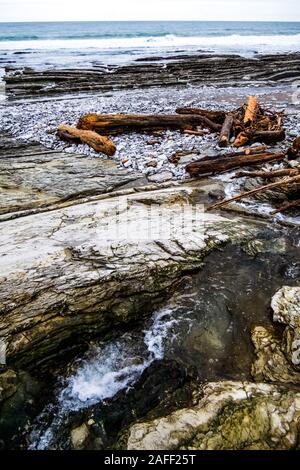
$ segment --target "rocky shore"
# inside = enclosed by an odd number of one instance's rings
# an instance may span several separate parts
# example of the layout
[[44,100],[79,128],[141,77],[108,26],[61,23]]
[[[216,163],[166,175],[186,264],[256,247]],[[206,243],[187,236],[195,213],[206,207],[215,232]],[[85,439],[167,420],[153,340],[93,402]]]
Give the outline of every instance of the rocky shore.
[[99,64],[88,70],[65,70],[57,69],[37,71],[27,67],[21,69],[12,65],[6,67],[6,74],[5,79],[8,98],[25,98],[58,96],[64,94],[105,92],[119,90],[166,86],[194,86],[211,85],[226,86],[247,85],[253,83],[258,83],[262,85],[285,83],[289,84],[300,77],[300,54],[269,55],[246,58],[236,55],[228,55],[220,56],[200,53],[196,55],[184,55],[139,59],[137,64],[118,66],[112,66]]
[[[208,206],[240,187],[230,179],[230,174],[193,180],[184,172],[185,165],[202,155],[210,156],[221,150],[213,135],[194,136],[167,131],[159,135],[133,134],[114,138],[118,151],[113,159],[102,158],[85,145],[74,146],[60,141],[50,130],[63,122],[73,125],[84,112],[152,112],[166,113],[184,105],[230,110],[240,104],[254,90],[264,105],[287,111],[285,126],[288,144],[299,132],[298,108],[290,102],[290,83],[299,76],[299,54],[253,58],[204,56],[157,58],[119,67],[96,67],[92,70],[37,70],[6,68],[6,100],[0,107],[0,260],[0,351],[5,353],[6,364],[0,368],[0,443],[3,448],[150,449],[289,449],[299,447],[300,392],[299,387],[300,281],[298,212],[287,218],[269,216],[271,199],[230,206],[228,211],[207,212]],[[107,373],[116,389],[112,395],[101,378]],[[153,209],[153,231],[149,230],[149,208]],[[99,362],[103,361],[109,372],[98,371]],[[188,230],[181,230],[183,212]],[[171,159],[179,151],[179,163]]]

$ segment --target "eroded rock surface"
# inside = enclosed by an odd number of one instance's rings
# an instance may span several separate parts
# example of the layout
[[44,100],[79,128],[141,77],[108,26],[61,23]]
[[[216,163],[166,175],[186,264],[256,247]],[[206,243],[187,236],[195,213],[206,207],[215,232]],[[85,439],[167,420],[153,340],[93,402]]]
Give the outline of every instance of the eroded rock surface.
[[133,425],[128,432],[126,448],[130,450],[162,450],[185,449],[191,450],[252,449],[287,449],[294,448],[297,444],[299,431],[297,423],[300,416],[300,393],[289,391],[273,385],[236,382],[220,382],[207,384],[202,389],[203,395],[195,406],[179,410],[165,417]]
[[[154,303],[163,299],[181,275],[200,266],[204,255],[214,248],[226,242],[251,239],[258,230],[257,224],[244,222],[240,219],[231,220],[223,216],[201,212],[192,228],[190,224],[194,216],[193,211],[189,210],[185,214],[186,233],[177,230],[164,240],[167,227],[181,227],[183,210],[193,199],[197,190],[185,184],[163,189],[155,188],[151,191],[140,188],[138,192],[130,190],[105,197],[100,196],[91,202],[78,203],[62,208],[2,222],[0,226],[1,267],[0,282],[1,313],[0,320],[0,333],[7,345],[7,359],[28,364],[61,351],[63,345],[71,339],[81,342],[86,338],[130,321],[140,319]],[[150,208],[152,221],[155,228],[154,232],[149,231],[149,212]]]
[[255,347],[255,351],[257,358],[252,368],[252,374],[256,380],[265,380],[273,382],[283,382],[299,384],[300,378],[299,370],[300,336],[300,288],[286,286],[281,289],[273,296],[271,304],[273,311],[273,320],[286,326],[282,338],[275,337],[274,332],[262,326],[258,326],[253,329],[252,338]]
[[[60,152],[46,149],[40,145],[25,146],[21,143],[17,144],[13,139],[6,138],[0,151],[0,188],[1,196],[0,215],[28,209],[44,207],[67,200],[72,200],[91,195],[95,195],[112,191],[140,178],[141,174],[118,169],[114,161],[74,154]],[[4,137],[0,136],[2,143]]]
[[258,56],[254,58],[244,58],[237,55],[223,55],[199,54],[166,58],[162,58],[160,63],[157,57],[152,59],[153,63],[147,59],[136,64],[119,66],[106,66],[100,65],[92,67],[88,70],[76,69],[43,70],[37,71],[27,67],[6,67],[6,91],[9,97],[27,98],[34,96],[49,96],[64,93],[93,92],[105,92],[118,89],[140,88],[160,86],[208,84],[230,84],[237,83],[248,84],[254,81],[261,83],[275,83],[282,82],[289,83],[296,80],[299,75],[299,54],[282,54]]

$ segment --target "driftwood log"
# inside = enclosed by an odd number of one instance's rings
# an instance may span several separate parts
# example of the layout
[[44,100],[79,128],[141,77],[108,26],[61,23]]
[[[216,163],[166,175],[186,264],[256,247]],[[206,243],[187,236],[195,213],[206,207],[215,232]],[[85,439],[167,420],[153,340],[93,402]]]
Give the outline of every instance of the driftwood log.
[[220,147],[223,147],[228,146],[230,139],[232,128],[234,122],[234,118],[232,114],[228,114],[226,117],[222,127],[218,143]]
[[88,130],[80,130],[71,126],[63,124],[59,126],[57,132],[58,137],[63,140],[77,144],[83,143],[88,145],[93,148],[96,152],[103,153],[108,156],[113,156],[116,151],[116,147],[112,141],[108,138],[102,136],[95,132]]
[[223,124],[226,117],[226,113],[223,111],[213,111],[195,108],[184,107],[182,108],[177,108],[176,111],[177,114],[184,114],[182,115],[191,114],[200,115],[205,117],[218,124]]
[[224,200],[213,205],[208,208],[208,210],[213,210],[211,209],[219,208],[231,202],[232,202],[243,199],[258,193],[261,192],[279,187],[285,186],[291,184],[300,182],[300,176],[299,174],[296,176],[282,179],[282,180],[272,183],[267,184],[246,192],[240,194],[234,197],[227,199]]
[[108,115],[88,114],[81,117],[77,125],[78,129],[94,131],[102,135],[114,135],[131,132],[149,132],[169,129],[185,131],[186,130],[197,130],[197,126],[204,125],[215,131],[219,131],[221,129],[221,125],[214,123],[204,116],[196,115],[130,115],[122,114]]
[[214,173],[220,173],[241,167],[248,166],[258,165],[263,163],[283,160],[285,157],[285,153],[263,153],[265,154],[244,155],[240,156],[240,155],[231,157],[225,156],[219,158],[205,157],[206,158],[191,163],[186,166],[186,171],[192,176],[200,176],[205,174]]

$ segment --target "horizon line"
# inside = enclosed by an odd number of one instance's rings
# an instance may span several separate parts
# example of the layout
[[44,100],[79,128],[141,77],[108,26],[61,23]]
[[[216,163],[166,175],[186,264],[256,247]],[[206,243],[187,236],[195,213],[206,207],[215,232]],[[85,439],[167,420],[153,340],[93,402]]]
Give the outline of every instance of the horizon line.
[[13,20],[7,21],[0,21],[0,24],[25,23],[97,23],[116,22],[120,23],[121,22],[166,22],[164,23],[172,22],[176,22],[180,23],[185,22],[204,22],[227,23],[237,23],[241,22],[254,23],[262,22],[263,23],[300,23],[300,19],[298,20],[192,20],[194,19],[188,20],[146,20],[143,19],[139,20],[37,20],[11,21]]

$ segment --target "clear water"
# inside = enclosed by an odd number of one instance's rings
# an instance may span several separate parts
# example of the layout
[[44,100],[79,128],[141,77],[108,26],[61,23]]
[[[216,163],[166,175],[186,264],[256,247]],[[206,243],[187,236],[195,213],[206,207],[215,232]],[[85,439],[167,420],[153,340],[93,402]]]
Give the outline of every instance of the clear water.
[[160,53],[189,52],[198,50],[216,53],[237,53],[245,55],[253,55],[254,53],[295,52],[299,51],[300,41],[300,22],[294,22],[56,22],[50,23],[0,23],[0,60],[12,63],[16,60],[12,53],[22,53],[22,62],[20,56],[17,61],[29,65],[54,65],[62,62],[66,66],[92,64],[94,60],[106,63],[119,63],[148,55],[156,55]]

